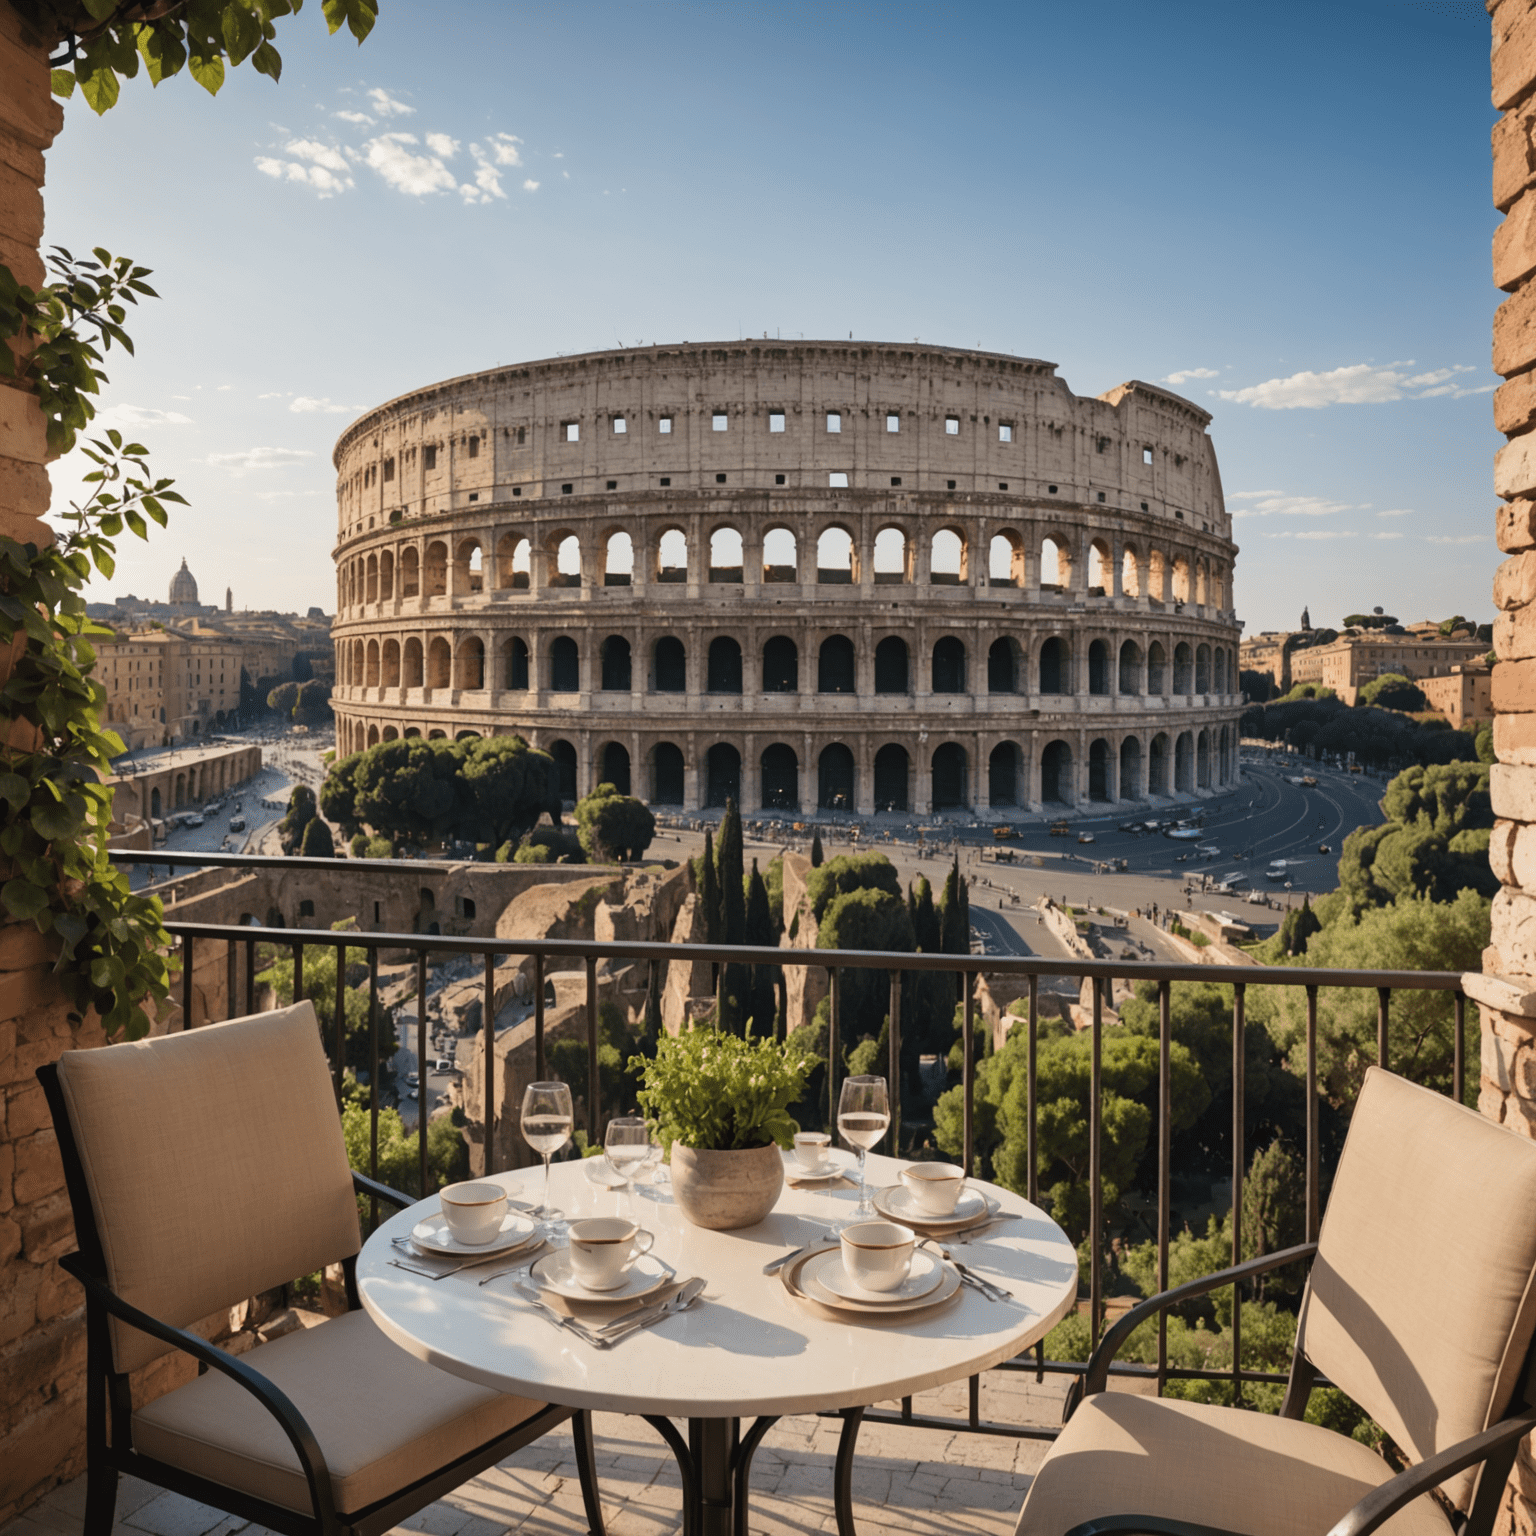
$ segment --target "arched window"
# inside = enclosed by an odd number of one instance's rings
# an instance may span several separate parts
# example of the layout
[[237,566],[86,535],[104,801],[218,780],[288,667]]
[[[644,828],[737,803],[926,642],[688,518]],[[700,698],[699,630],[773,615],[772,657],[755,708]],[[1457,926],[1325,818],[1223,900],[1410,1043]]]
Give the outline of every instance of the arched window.
[[431,640],[427,655],[427,686],[434,689],[451,687],[452,652],[449,642],[445,637],[439,636]]
[[1090,542],[1088,574],[1089,596],[1104,596],[1112,589],[1112,559],[1108,545],[1101,538]]
[[875,693],[880,694],[906,694],[910,691],[908,646],[903,638],[896,636],[887,636],[877,644],[875,655]]
[[1021,587],[1025,585],[1025,564],[1023,543],[1017,534],[1010,530],[993,535],[989,547],[989,582],[991,586],[1010,586]]
[[1133,640],[1126,640],[1120,647],[1118,663],[1118,692],[1123,695],[1135,695],[1141,692],[1142,659],[1139,646]]
[[932,656],[932,692],[957,694],[966,692],[966,656],[964,644],[956,636],[945,636],[935,643]]
[[519,637],[513,637],[508,641],[504,650],[505,664],[505,687],[510,690],[523,691],[529,688],[529,654],[526,642]]
[[1074,804],[1073,760],[1070,746],[1066,741],[1057,740],[1047,744],[1043,752],[1041,762],[1041,800],[1051,804]]
[[483,567],[481,546],[478,540],[467,540],[459,546],[456,556],[456,588],[461,592],[476,592],[483,589]]
[[728,527],[715,530],[710,539],[710,560],[709,581],[713,583],[741,583],[743,579],[744,556],[742,538],[737,530]]
[[[1155,640],[1149,647],[1147,661],[1147,690],[1150,695],[1161,695],[1167,691],[1167,672],[1166,653],[1162,644]],[[1154,793],[1163,793],[1154,789]]]
[[1121,566],[1121,585],[1123,594],[1136,599],[1142,595],[1141,578],[1141,568],[1135,550],[1127,545],[1123,552]]
[[843,743],[832,743],[823,750],[818,761],[818,808],[853,812],[855,808],[855,762],[852,751]]
[[1209,788],[1211,784],[1211,756],[1209,731],[1202,729],[1198,734],[1196,742],[1196,783],[1199,788]]
[[627,532],[620,531],[612,534],[607,541],[605,561],[604,586],[628,586],[632,584],[634,561],[633,541]]
[[447,588],[447,548],[442,542],[435,541],[427,546],[425,566],[425,595],[429,597],[434,596],[445,595]]
[[601,644],[601,686],[604,691],[629,691],[631,687],[631,649],[629,641],[622,636],[610,635]]
[[550,647],[550,689],[555,692],[578,692],[580,688],[579,652],[576,641],[570,636],[559,636],[554,639]]
[[403,654],[403,685],[407,688],[421,688],[424,684],[424,669],[422,641],[418,638],[412,637],[405,642]]
[[724,806],[728,799],[734,799],[740,806],[741,771],[740,753],[736,747],[728,743],[717,743],[709,749],[706,760],[707,772],[706,806],[711,807]]
[[470,637],[460,644],[457,661],[457,687],[461,690],[475,690],[484,687],[484,644],[478,637]]
[[531,559],[531,548],[528,538],[509,533],[502,538],[497,547],[497,586],[502,589],[528,589],[530,585]]
[[1211,690],[1211,648],[1205,644],[1197,646],[1195,664],[1195,683],[1194,692],[1198,694],[1208,694]]
[[627,748],[620,743],[610,741],[602,749],[599,783],[610,784],[622,795],[629,795],[631,791],[631,779],[630,756]]
[[1071,562],[1069,550],[1066,545],[1051,537],[1042,539],[1040,562],[1039,584],[1042,591],[1063,591],[1071,585]]
[[1189,602],[1191,598],[1191,576],[1189,559],[1184,556],[1176,556],[1173,561],[1172,582],[1172,599],[1177,602]]
[[658,543],[658,557],[657,580],[661,582],[686,583],[688,574],[688,547],[686,534],[680,529],[675,528],[664,531]]
[[390,601],[394,595],[394,570],[395,564],[393,552],[385,550],[380,557],[379,595],[381,601]]
[[800,807],[798,758],[793,748],[785,743],[775,743],[765,749],[760,757],[762,808],[798,811]]
[[763,542],[763,582],[768,583],[794,583],[798,581],[797,539],[792,531],[784,527],[775,527],[766,531]]
[[1172,693],[1177,694],[1190,694],[1193,690],[1193,656],[1190,644],[1180,641],[1174,648]]
[[1162,551],[1154,549],[1150,553],[1148,559],[1148,594],[1151,599],[1165,603],[1169,598],[1166,590],[1167,578],[1167,562]]
[[1174,786],[1176,791],[1183,793],[1191,793],[1195,790],[1194,769],[1194,744],[1192,734],[1188,731],[1179,734],[1175,741]]
[[932,803],[934,811],[967,808],[970,803],[968,779],[968,762],[965,750],[959,743],[945,742],[936,749],[932,758]]
[[907,537],[900,528],[886,527],[878,531],[875,537],[873,549],[873,572],[875,584],[902,584],[909,580]]
[[1111,759],[1109,744],[1105,739],[1096,739],[1090,744],[1089,759],[1089,799],[1095,801],[1106,801],[1112,798]]
[[1053,636],[1046,639],[1041,648],[1039,656],[1039,692],[1043,694],[1065,694],[1071,692],[1070,659],[1066,644],[1058,637]]
[[764,644],[762,656],[762,691],[766,693],[794,693],[798,691],[798,649],[793,639],[780,635],[772,637]]
[[1214,672],[1213,683],[1213,691],[1218,694],[1226,694],[1229,690],[1227,684],[1226,649],[1218,646],[1213,653]]
[[820,648],[818,662],[818,692],[823,694],[836,693],[852,694],[856,692],[855,654],[851,640],[840,634],[825,639]]
[[1120,750],[1119,798],[1133,800],[1142,799],[1141,766],[1141,744],[1135,736],[1128,736],[1122,742]]
[[930,554],[930,584],[945,585],[961,585],[965,579],[965,545],[960,533],[953,529],[941,529],[932,536]]
[[994,808],[1015,806],[1018,802],[1018,748],[1012,743],[1005,742],[996,745],[989,757],[989,804]]
[[1108,643],[1102,639],[1096,639],[1090,643],[1088,658],[1089,682],[1089,694],[1106,695],[1110,692],[1110,651]]
[[1010,638],[1002,637],[993,642],[988,652],[988,693],[1007,694],[1017,692],[1017,643]]
[[403,598],[416,597],[420,595],[419,557],[415,547],[408,547],[401,553],[401,594]]
[[370,554],[367,558],[366,567],[365,590],[365,602],[372,603],[376,602],[378,598],[378,563],[376,555]]
[[743,674],[740,644],[733,638],[721,636],[711,641],[708,652],[707,669],[707,691],[711,693],[741,694],[743,687]]
[[398,640],[389,639],[384,642],[381,654],[381,681],[384,687],[396,687],[400,686],[401,670],[401,650]]
[[1155,796],[1166,796],[1170,790],[1169,767],[1169,739],[1166,733],[1159,733],[1152,738],[1148,759],[1148,793]]
[[664,742],[656,745],[652,753],[651,803],[663,805],[682,805],[684,801],[685,777],[684,759],[681,750],[672,743]]
[[909,774],[909,760],[907,752],[902,746],[893,743],[879,748],[874,761],[874,798],[876,811],[908,811],[910,807]]
[[553,761],[552,787],[565,808],[572,808],[578,797],[577,782],[577,755],[574,746],[568,741],[561,739],[552,743],[548,750]]
[[555,571],[550,580],[550,586],[556,588],[577,587],[581,586],[581,554],[579,541],[575,535],[568,535],[560,539],[556,549]]
[[817,542],[817,580],[819,584],[851,584],[854,580],[853,545],[849,533],[841,527],[831,527],[822,532]]
[[653,690],[657,692],[678,693],[686,692],[686,654],[682,641],[675,636],[664,636],[656,642],[653,654]]
[[364,686],[378,686],[380,679],[380,665],[379,648],[376,640],[367,641],[364,682]]

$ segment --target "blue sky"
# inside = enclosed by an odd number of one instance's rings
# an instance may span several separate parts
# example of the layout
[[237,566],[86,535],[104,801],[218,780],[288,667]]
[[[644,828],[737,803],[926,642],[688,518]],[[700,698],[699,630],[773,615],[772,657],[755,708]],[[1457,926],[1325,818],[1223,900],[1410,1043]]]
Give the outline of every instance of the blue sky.
[[[327,35],[314,2],[280,29],[281,85],[240,69],[213,100],[183,76],[154,91],[140,78],[100,121],[76,100],[48,161],[48,239],[78,250],[101,244],[151,265],[162,298],[135,317],[136,359],[113,357],[109,420],[130,427],[194,503],[148,545],[124,550],[117,578],[91,594],[161,595],[184,554],[211,601],[232,584],[237,607],[334,608],[331,444],[355,411],[440,378],[561,351],[769,333],[976,345],[1050,359],[1077,394],[1095,395],[1130,377],[1166,381],[1206,406],[1237,534],[1237,605],[1250,633],[1381,605],[1403,618],[1492,615],[1491,327],[1488,24],[1480,0],[1101,3],[534,6],[390,0],[366,45]],[[74,494],[69,461],[54,471],[60,494]]]

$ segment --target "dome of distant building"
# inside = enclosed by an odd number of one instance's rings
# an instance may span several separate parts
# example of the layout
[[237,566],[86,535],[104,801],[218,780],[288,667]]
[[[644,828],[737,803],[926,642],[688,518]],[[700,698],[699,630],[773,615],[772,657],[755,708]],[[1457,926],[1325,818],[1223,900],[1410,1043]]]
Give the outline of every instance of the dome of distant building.
[[169,591],[169,602],[173,604],[184,604],[198,605],[199,598],[196,580],[190,572],[184,557],[179,571],[174,574],[171,580]]

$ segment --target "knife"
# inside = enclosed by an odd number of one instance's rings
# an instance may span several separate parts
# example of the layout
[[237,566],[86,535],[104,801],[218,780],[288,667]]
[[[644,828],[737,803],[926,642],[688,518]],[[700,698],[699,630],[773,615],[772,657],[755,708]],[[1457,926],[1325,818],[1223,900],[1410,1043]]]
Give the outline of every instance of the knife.
[[820,1245],[823,1239],[817,1239],[771,1261],[763,1267],[763,1275],[772,1275]]
[[588,1344],[600,1349],[608,1347],[609,1341],[594,1334],[575,1318],[559,1312],[545,1303],[533,1287],[515,1281],[512,1289],[521,1297],[562,1330],[569,1330]]
[[614,1343],[668,1316],[688,1310],[699,1298],[705,1283],[700,1277],[691,1282],[667,1302],[650,1309],[648,1313],[632,1319],[627,1325],[614,1331],[605,1331],[600,1334],[598,1341],[603,1347]]
[[597,1329],[597,1333],[605,1337],[626,1329],[630,1326],[646,1323],[673,1310],[681,1311],[695,1299],[704,1288],[706,1283],[702,1277],[693,1277],[664,1302],[647,1304],[631,1310]]

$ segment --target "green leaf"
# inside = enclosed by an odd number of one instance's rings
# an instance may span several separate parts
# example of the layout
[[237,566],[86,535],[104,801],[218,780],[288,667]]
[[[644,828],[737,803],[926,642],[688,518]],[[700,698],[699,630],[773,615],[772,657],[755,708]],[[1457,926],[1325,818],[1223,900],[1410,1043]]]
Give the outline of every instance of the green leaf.
[[47,891],[22,879],[10,879],[0,890],[0,901],[11,914],[20,919],[33,919],[49,905],[49,899]]
[[260,73],[269,77],[275,82],[281,78],[282,60],[277,50],[269,42],[263,41],[255,50],[251,58],[252,66]]
[[89,67],[83,59],[77,61],[76,67],[83,98],[95,113],[102,115],[117,103],[120,92],[120,84],[117,76],[110,66]]
[[76,81],[72,72],[63,68],[51,70],[51,90],[52,94],[62,99],[69,99],[74,92]]
[[216,95],[224,83],[225,69],[223,57],[217,54],[201,54],[194,52],[190,57],[188,67],[194,79],[212,95]]
[[13,809],[19,809],[26,805],[31,796],[31,785],[27,779],[13,772],[0,773],[0,799],[4,799]]

